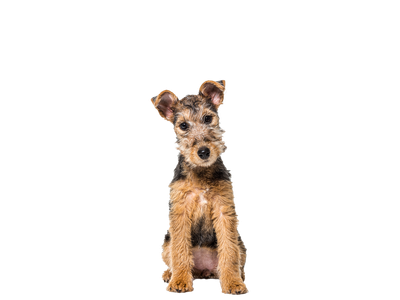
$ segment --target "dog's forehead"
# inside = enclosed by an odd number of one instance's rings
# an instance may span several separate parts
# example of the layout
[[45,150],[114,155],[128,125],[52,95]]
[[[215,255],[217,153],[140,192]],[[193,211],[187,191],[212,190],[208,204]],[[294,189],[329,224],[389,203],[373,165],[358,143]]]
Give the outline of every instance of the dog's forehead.
[[182,111],[187,110],[191,110],[192,112],[196,112],[202,108],[205,105],[206,101],[201,96],[195,95],[189,95],[185,97],[182,100],[178,101],[178,110]]
[[192,119],[194,120],[202,117],[206,112],[211,111],[217,113],[215,106],[206,99],[199,95],[188,95],[179,101],[175,111],[176,117],[182,116],[186,119]]

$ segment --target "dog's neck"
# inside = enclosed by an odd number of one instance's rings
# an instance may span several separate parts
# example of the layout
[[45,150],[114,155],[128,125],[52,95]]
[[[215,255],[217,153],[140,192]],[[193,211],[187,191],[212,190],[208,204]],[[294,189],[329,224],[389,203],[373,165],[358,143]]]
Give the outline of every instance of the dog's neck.
[[192,167],[185,161],[184,157],[180,153],[178,164],[175,170],[174,179],[173,177],[172,183],[176,181],[181,179],[196,182],[214,182],[219,180],[223,180],[230,181],[230,174],[223,163],[221,157],[218,157],[216,161],[211,166],[205,167]]

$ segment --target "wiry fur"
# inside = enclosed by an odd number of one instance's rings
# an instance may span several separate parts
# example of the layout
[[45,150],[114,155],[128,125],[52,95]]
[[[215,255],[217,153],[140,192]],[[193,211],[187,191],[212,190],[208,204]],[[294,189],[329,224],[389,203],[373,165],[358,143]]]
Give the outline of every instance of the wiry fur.
[[[177,139],[179,154],[178,164],[175,170],[173,179],[170,185],[170,227],[164,239],[162,258],[169,268],[163,273],[163,278],[168,284],[167,290],[174,292],[187,292],[193,290],[192,279],[201,278],[219,278],[223,293],[240,294],[246,293],[247,289],[244,283],[244,267],[246,259],[246,249],[237,230],[237,220],[229,171],[225,167],[220,156],[225,151],[226,147],[222,137],[223,131],[219,125],[218,108],[224,99],[225,81],[207,81],[201,86],[199,95],[188,95],[179,101],[175,95],[169,91],[163,91],[159,96],[152,98],[152,102],[159,112],[161,116],[173,123]],[[210,156],[205,159],[199,157],[198,152],[201,147],[207,147],[210,151]],[[205,122],[205,116],[211,116],[213,120],[209,123]],[[183,123],[187,123],[188,127],[185,131],[179,126]]]

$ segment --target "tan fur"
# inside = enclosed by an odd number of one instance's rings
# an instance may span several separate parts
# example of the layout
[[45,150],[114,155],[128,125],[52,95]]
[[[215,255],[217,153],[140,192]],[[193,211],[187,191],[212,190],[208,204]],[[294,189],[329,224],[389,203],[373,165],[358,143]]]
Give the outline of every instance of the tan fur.
[[[179,169],[179,177],[170,184],[170,224],[169,231],[170,239],[164,240],[162,257],[168,268],[162,276],[164,281],[168,283],[167,291],[176,292],[187,292],[193,290],[193,279],[200,278],[220,278],[222,293],[241,294],[247,293],[247,289],[244,283],[244,267],[246,259],[246,250],[237,230],[238,222],[233,197],[232,185],[229,179],[215,177],[218,171],[217,160],[226,148],[222,138],[223,131],[219,126],[219,119],[215,109],[222,103],[225,86],[225,82],[207,81],[201,86],[199,96],[189,96],[182,100],[169,101],[170,107],[161,107],[161,112],[157,106],[163,93],[171,93],[170,99],[174,99],[175,95],[168,91],[163,92],[152,101],[165,119],[165,111],[173,111],[173,116],[166,119],[174,123],[174,129],[178,138],[178,149],[184,158],[184,162]],[[217,248],[200,247],[194,248],[192,244],[192,236],[191,229],[199,225],[203,233],[215,232],[217,242]],[[199,148],[207,146],[211,151],[209,159],[201,159],[197,153]],[[189,125],[189,130],[182,130],[179,125],[184,121]],[[212,122],[204,124],[204,116],[212,116]],[[197,104],[196,108],[188,109],[193,103]]]

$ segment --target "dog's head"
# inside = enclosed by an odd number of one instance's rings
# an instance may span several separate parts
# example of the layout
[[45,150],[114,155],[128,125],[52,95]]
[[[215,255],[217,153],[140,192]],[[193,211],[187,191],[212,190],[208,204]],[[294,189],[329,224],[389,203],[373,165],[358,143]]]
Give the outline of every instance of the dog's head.
[[207,81],[202,84],[198,95],[189,95],[180,100],[171,92],[167,90],[163,91],[157,96],[152,98],[152,102],[162,117],[174,124],[174,129],[177,136],[178,149],[185,159],[189,166],[193,168],[198,167],[206,167],[211,166],[224,151],[226,147],[222,139],[223,130],[219,126],[219,117],[217,112],[218,108],[223,102],[225,86],[225,81]]

